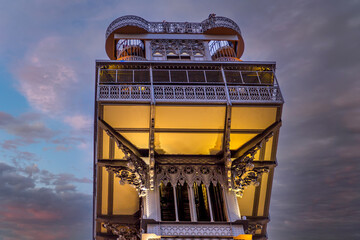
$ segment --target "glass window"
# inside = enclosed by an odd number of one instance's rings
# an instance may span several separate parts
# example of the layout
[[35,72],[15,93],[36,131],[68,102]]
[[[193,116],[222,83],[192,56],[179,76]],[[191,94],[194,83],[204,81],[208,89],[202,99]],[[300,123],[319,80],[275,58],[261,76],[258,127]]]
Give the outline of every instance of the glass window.
[[227,221],[227,219],[225,213],[223,194],[222,189],[219,183],[216,185],[215,186],[212,182],[209,187],[209,193],[211,201],[213,218],[214,218],[214,221]]
[[224,70],[227,83],[230,84],[236,83],[237,84],[242,84],[242,79],[240,73],[240,71],[236,71]]
[[222,83],[223,83],[223,80],[221,71],[205,71],[206,73],[206,78],[207,82]]
[[161,216],[161,220],[164,221],[175,221],[176,219],[175,210],[174,197],[173,188],[169,182],[166,186],[162,183],[161,183],[159,188],[160,192],[160,196]]
[[273,72],[267,71],[265,72],[258,72],[259,77],[262,84],[273,84],[274,80],[274,76]]
[[245,83],[259,84],[259,80],[257,74],[257,72],[248,72],[242,71],[244,72],[241,72],[243,79],[244,83]]
[[118,70],[117,73],[117,78],[118,82],[123,83],[132,83],[133,81],[133,71],[131,70]]
[[167,70],[153,70],[153,81],[157,83],[164,82],[169,82],[169,71]]
[[187,76],[186,71],[178,71],[172,70],[174,71],[170,71],[171,77],[171,82],[187,82]]
[[134,73],[134,82],[137,83],[150,83],[150,80],[149,71],[146,70],[138,71],[135,70]]
[[197,220],[200,221],[210,221],[210,212],[208,200],[207,191],[206,187],[202,182],[199,186],[197,183],[194,183],[194,199],[196,208]]
[[201,70],[195,71],[191,71],[193,70],[189,71],[188,70],[189,82],[197,83],[198,82],[205,82],[205,80],[204,71],[199,71]]
[[191,221],[190,206],[188,190],[188,186],[185,182],[183,186],[179,183],[178,183],[176,188],[176,192],[178,209],[178,215],[179,221]]

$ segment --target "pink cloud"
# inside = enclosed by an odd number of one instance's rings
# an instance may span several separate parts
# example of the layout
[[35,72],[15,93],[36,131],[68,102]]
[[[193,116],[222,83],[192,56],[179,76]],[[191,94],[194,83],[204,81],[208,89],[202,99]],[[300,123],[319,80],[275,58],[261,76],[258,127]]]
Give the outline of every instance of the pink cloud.
[[61,37],[47,37],[39,42],[35,47],[27,52],[23,61],[14,68],[15,74],[17,75],[19,82],[19,90],[33,107],[43,112],[55,114],[64,110],[68,92],[71,87],[71,84],[77,82],[76,74],[71,65],[59,57],[61,50],[62,52],[61,46],[63,45]]
[[20,222],[28,220],[41,221],[55,221],[61,219],[61,213],[53,209],[52,210],[40,209],[32,207],[12,204],[10,205],[3,205],[3,209],[1,211],[2,216],[5,221],[12,222]]

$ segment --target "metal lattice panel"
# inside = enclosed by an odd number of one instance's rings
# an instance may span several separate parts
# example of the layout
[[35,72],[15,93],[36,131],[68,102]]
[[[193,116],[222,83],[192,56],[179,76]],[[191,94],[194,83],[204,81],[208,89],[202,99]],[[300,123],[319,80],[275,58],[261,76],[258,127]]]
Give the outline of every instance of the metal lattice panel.
[[109,100],[117,101],[120,100],[124,101],[128,100],[130,101],[137,100],[150,101],[151,97],[150,92],[150,86],[146,85],[102,85],[98,86],[98,101]]
[[[154,100],[161,102],[226,102],[226,88],[225,86],[194,86],[164,85],[153,85],[154,93]],[[228,90],[231,102],[238,103],[244,102],[249,103],[282,103],[283,100],[280,91],[278,87],[262,86],[250,86],[232,87],[228,86],[227,89]],[[151,101],[151,85],[98,85],[98,101]]]

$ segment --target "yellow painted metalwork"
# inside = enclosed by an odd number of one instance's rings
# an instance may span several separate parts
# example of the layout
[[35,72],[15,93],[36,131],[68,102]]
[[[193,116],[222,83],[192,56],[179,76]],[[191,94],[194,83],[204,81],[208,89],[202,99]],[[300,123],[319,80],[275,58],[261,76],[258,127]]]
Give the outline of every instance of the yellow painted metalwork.
[[109,143],[110,139],[108,135],[107,135],[105,131],[103,131],[103,140],[102,147],[103,145],[102,154],[102,158],[105,159],[109,159]]
[[137,133],[131,132],[121,132],[122,136],[124,136],[124,137],[138,148],[141,149],[148,149],[149,147],[149,133],[143,133],[135,132]]
[[107,233],[107,229],[103,227],[103,224],[105,223],[101,223],[101,233]]
[[258,161],[260,156],[260,151],[261,150],[257,151],[254,157],[254,161]]
[[257,215],[260,216],[264,216],[264,211],[266,199],[267,188],[268,178],[268,173],[263,173],[262,177],[261,178],[260,193],[259,200],[258,211]]
[[123,159],[125,155],[124,154],[121,149],[118,148],[115,142],[114,153],[114,158],[117,159]]
[[255,192],[255,186],[253,185],[249,185],[245,190],[242,198],[237,198],[241,216],[252,216],[253,212],[253,208]]
[[148,105],[105,105],[104,108],[104,119],[111,127],[116,128],[149,128],[150,106]]
[[220,152],[222,148],[223,137],[223,133],[155,133],[155,149],[157,153],[162,154],[193,154],[214,155]]
[[114,177],[114,183],[113,204],[113,214],[118,215],[131,215],[135,213],[139,210],[139,199],[138,194],[134,187],[130,185],[126,184],[125,185],[121,185],[118,178]]
[[156,115],[155,128],[170,128],[203,129],[224,129],[225,118],[226,108],[225,106],[164,106],[157,106],[155,112],[156,110]]
[[237,236],[232,239],[241,240],[252,240],[252,235],[250,234],[241,234]]
[[273,137],[272,137],[270,138],[269,139],[267,143],[266,141],[266,146],[264,160],[269,160],[270,162],[271,158],[273,143]]
[[235,133],[231,133],[230,136],[230,149],[232,150],[236,150],[250,140],[258,134],[245,134]]
[[106,215],[108,212],[108,186],[109,188],[108,179],[108,174],[107,170],[103,167],[102,168],[102,180],[101,178],[102,185],[101,202],[102,202],[101,209],[101,214]]
[[276,121],[277,107],[232,107],[232,112],[231,129],[265,129]]
[[142,236],[141,240],[153,240],[158,239],[160,240],[161,238],[162,237],[155,234],[145,234],[147,233],[141,235],[141,238]]

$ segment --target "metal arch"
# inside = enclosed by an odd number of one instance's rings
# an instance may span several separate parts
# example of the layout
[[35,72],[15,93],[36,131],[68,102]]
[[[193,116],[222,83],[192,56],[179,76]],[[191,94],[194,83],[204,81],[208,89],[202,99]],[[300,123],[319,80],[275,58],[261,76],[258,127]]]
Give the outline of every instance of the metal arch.
[[226,17],[218,16],[214,16],[210,15],[208,18],[201,22],[193,23],[195,22],[169,22],[165,21],[161,22],[150,22],[140,17],[133,15],[128,15],[117,18],[113,21],[108,27],[105,34],[106,40],[110,35],[110,34],[119,28],[127,26],[135,26],[143,29],[148,32],[153,33],[204,33],[204,32],[214,28],[222,27],[231,29],[237,32],[237,34],[241,36],[241,32],[239,26],[232,20]]
[[222,27],[233,29],[235,31],[240,35],[241,35],[241,32],[239,26],[232,20],[226,17],[218,16],[210,17],[209,15],[209,18],[208,18],[201,22],[201,23],[207,31],[213,28]]
[[148,31],[149,23],[149,22],[142,18],[138,16],[132,15],[125,15],[127,16],[123,16],[116,19],[109,25],[106,31],[105,37],[108,38],[110,34],[116,30],[116,29],[127,26],[135,26],[143,29],[147,31]]

